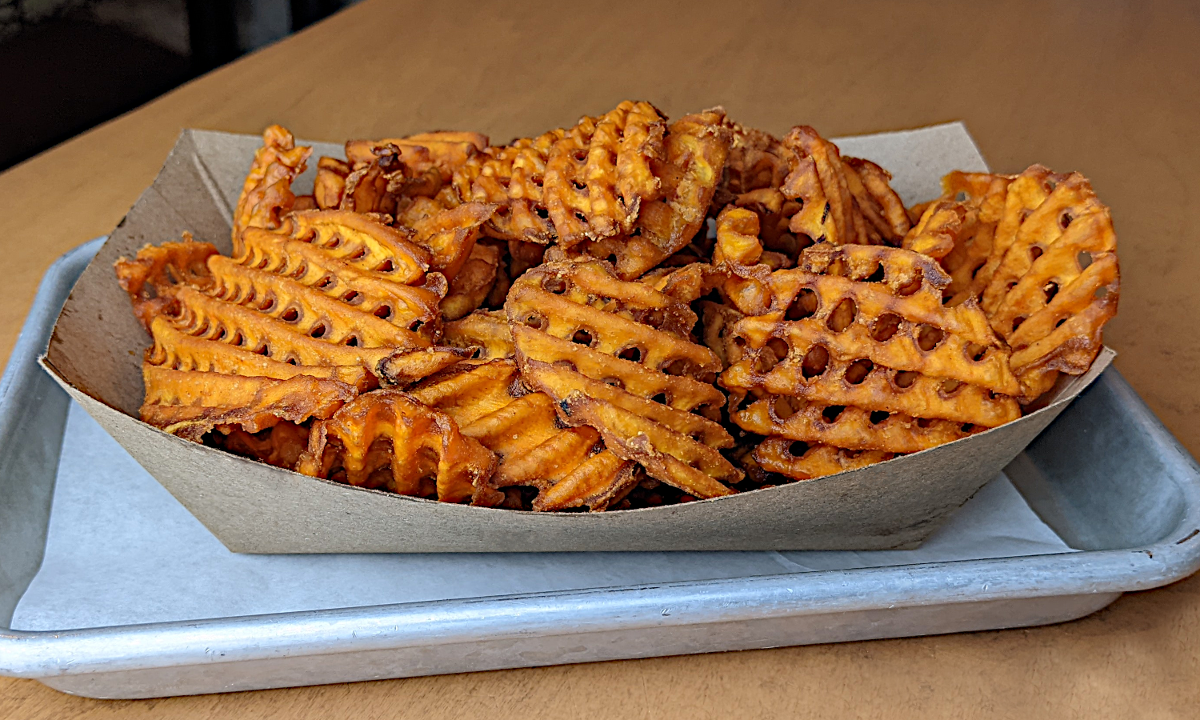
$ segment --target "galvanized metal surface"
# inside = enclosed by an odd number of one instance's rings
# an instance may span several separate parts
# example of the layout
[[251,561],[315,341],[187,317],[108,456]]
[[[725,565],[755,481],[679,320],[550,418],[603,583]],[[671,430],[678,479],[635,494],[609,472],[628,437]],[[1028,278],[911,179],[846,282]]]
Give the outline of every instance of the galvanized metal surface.
[[[1080,617],[1111,603],[1121,592],[1156,587],[1186,576],[1200,567],[1200,474],[1194,461],[1169,435],[1114,370],[1110,370],[1006,470],[1008,477],[1040,517],[1076,552],[661,583],[270,614],[64,630],[0,631],[0,674],[35,678],[63,691],[98,697],[149,697],[628,658],[930,634],[1052,623]],[[67,290],[98,245],[94,241],[68,254],[48,274],[0,387],[0,580],[0,610],[7,621],[36,574],[44,551],[67,399],[33,363]]]

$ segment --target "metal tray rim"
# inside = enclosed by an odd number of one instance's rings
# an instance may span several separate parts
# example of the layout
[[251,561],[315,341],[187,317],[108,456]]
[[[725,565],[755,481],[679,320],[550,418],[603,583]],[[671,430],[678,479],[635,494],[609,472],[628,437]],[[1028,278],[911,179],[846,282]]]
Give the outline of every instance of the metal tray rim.
[[[0,628],[0,675],[38,678],[374,650],[408,646],[465,643],[486,639],[592,633],[654,627],[679,626],[865,610],[1144,590],[1168,584],[1200,570],[1200,469],[1112,367],[1100,379],[1129,400],[1130,409],[1169,464],[1180,469],[1174,475],[1186,508],[1175,529],[1153,545],[1120,550],[1084,551],[1051,555],[786,574],[727,580],[697,581],[296,612],[62,631],[17,631]],[[36,357],[55,314],[54,289],[62,285],[67,266],[93,255],[102,238],[68,252],[48,269],[0,384],[0,401],[37,371]],[[872,587],[875,593],[848,592],[849,587]],[[11,432],[0,414],[0,432]]]

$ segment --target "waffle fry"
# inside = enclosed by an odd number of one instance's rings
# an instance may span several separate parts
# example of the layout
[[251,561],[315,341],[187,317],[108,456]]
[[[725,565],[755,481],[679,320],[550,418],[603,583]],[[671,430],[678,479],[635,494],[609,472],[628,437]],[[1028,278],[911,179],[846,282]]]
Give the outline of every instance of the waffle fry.
[[146,393],[140,413],[144,421],[180,437],[197,442],[215,428],[238,428],[252,435],[281,423],[301,423],[313,418],[327,418],[355,396],[354,388],[335,380],[298,376],[284,380],[261,377],[242,377],[209,372],[188,372],[145,364],[143,370]]
[[789,172],[786,158],[787,152],[779,139],[763,131],[746,127],[727,119],[725,124],[731,131],[730,149],[719,194],[730,200],[735,197],[761,189],[775,189],[780,188]]
[[488,296],[496,279],[501,256],[501,249],[494,245],[487,245],[475,243],[469,256],[458,273],[450,283],[448,292],[440,304],[442,315],[445,320],[456,320],[465,316],[479,307]]
[[155,317],[169,311],[176,290],[182,286],[205,288],[211,285],[212,278],[207,266],[208,259],[218,253],[214,245],[194,241],[189,233],[184,233],[182,242],[144,247],[133,261],[123,257],[118,260],[114,267],[120,287],[130,296],[134,313],[148,332]]
[[[467,368],[445,377],[432,378],[413,391],[413,397],[450,415],[459,425],[463,434],[472,437],[497,454],[500,461],[488,484],[497,491],[520,486],[536,488],[539,492],[532,504],[534,509],[545,510],[585,506],[600,512],[624,489],[622,482],[632,476],[627,463],[604,451],[598,432],[588,427],[563,428],[558,423],[554,400],[543,392],[530,393],[520,382],[516,364],[511,360],[495,360]],[[491,503],[500,497],[481,493],[479,501]],[[564,487],[555,488],[562,481],[569,481]],[[598,454],[608,456],[596,460]]]
[[266,129],[234,211],[232,255],[186,237],[117,261],[115,272],[154,344],[145,352],[143,419],[182,437],[314,476],[423,498],[533,511],[608,511],[686,502],[841,473],[957,441],[1017,419],[1065,375],[1084,373],[1100,351],[1103,325],[1118,309],[1119,275],[1112,221],[1085,178],[1034,166],[1017,176],[954,171],[944,177],[941,196],[905,209],[885,168],[847,155],[809,126],[797,125],[782,139],[732,121],[720,107],[670,121],[650,103],[626,101],[605,114],[496,147],[477,132],[439,132],[345,143],[345,159],[320,157],[311,195],[295,196],[291,187],[311,154],[279,125]]
[[373,162],[379,149],[394,146],[402,163],[413,171],[414,175],[419,175],[431,169],[438,171],[443,182],[450,183],[455,170],[464,164],[477,153],[487,148],[490,144],[487,136],[471,132],[442,131],[412,135],[404,138],[388,138],[376,141],[362,140],[348,141],[345,146],[346,159],[356,168]]
[[[398,148],[393,145],[384,145],[373,149],[374,158],[370,162],[354,168],[345,177],[337,208],[363,214],[372,213],[394,216],[398,202],[398,190],[405,187],[410,179],[401,160]],[[332,169],[326,175],[325,181],[333,191],[336,183],[332,176],[338,171]]]
[[353,169],[351,165],[336,158],[323,156],[318,159],[317,170],[314,182],[314,198],[317,208],[323,210],[336,209],[340,208],[345,193],[346,181]]
[[618,281],[604,264],[594,261],[582,263],[548,263],[527,273],[513,285],[506,307],[523,379],[533,388],[546,393],[558,404],[562,421],[574,426],[585,425],[596,429],[616,456],[640,463],[649,475],[699,497],[712,497],[729,492],[722,482],[736,482],[742,475],[714,449],[729,446],[733,441],[718,424],[691,412],[705,405],[715,410],[724,398],[712,386],[694,378],[713,378],[721,362],[710,350],[689,342],[689,334],[697,319],[688,306],[643,284]]
[[543,191],[544,203],[557,234],[557,242],[569,248],[586,240],[595,240],[630,233],[643,203],[660,197],[660,179],[652,170],[652,163],[664,155],[663,139],[667,124],[661,113],[649,103],[626,101],[610,112],[597,118],[585,117],[552,146],[545,165]]
[[292,181],[306,169],[306,162],[312,151],[311,147],[297,146],[291,133],[279,125],[272,125],[263,133],[263,145],[256,153],[234,211],[231,234],[234,251],[239,252],[240,236],[243,230],[249,227],[277,229],[282,225],[284,215],[292,210],[295,198],[291,190]]
[[[1003,220],[998,228],[990,265],[1001,247],[1005,248],[984,291],[982,305],[995,331],[1013,347],[1011,365],[1020,382],[1024,401],[1031,401],[1052,388],[1060,373],[1076,375],[1086,372],[1102,346],[1102,327],[1116,313],[1119,296],[1119,267],[1116,254],[1116,239],[1108,208],[1098,201],[1088,181],[1079,174],[1052,177],[1036,166],[1014,180]],[[1043,181],[1029,188],[1030,179]]]
[[444,275],[448,280],[453,281],[471,254],[482,227],[495,212],[496,206],[477,202],[466,203],[450,209],[442,209],[434,199],[418,198],[413,207],[421,210],[410,210],[407,218],[412,220],[413,242],[430,252],[430,268]]
[[443,340],[450,347],[473,350],[476,354],[475,359],[482,360],[490,360],[514,357],[514,347],[506,316],[503,311],[476,311],[460,319],[445,324]]
[[772,437],[767,439],[754,450],[753,458],[764,470],[776,473],[795,480],[806,480],[858,469],[894,458],[893,454],[880,451],[851,451],[829,446],[818,445],[810,447],[796,441],[785,438]]
[[826,242],[834,245],[849,244],[883,244],[898,245],[910,228],[909,219],[902,203],[888,183],[890,176],[878,166],[868,161],[852,158],[843,159],[836,145],[822,138],[811,127],[797,126],[784,139],[790,171],[782,187],[783,196],[800,202],[801,207],[790,219],[790,230],[807,243]]
[[497,205],[497,210],[485,226],[484,234],[497,239],[548,244],[557,236],[544,204],[543,187],[547,160],[554,144],[565,137],[566,131],[559,129],[534,138],[521,138],[506,146],[492,147],[474,155],[455,171],[452,183],[458,199],[463,202],[477,201]]
[[447,414],[433,409],[396,390],[378,390],[360,396],[345,405],[328,419],[314,422],[307,449],[297,463],[297,472],[366,488],[384,488],[398,494],[430,498],[456,503],[468,500],[483,490],[496,465],[496,456],[473,439],[462,435],[456,423]]
[[[767,312],[738,321],[732,331],[735,344],[740,343],[745,355],[722,374],[720,382],[734,394],[733,420],[746,431],[847,449],[910,452],[957,439],[979,428],[995,427],[1020,416],[1014,396],[1020,388],[1008,367],[1008,351],[992,332],[982,312],[971,302],[952,308],[943,307],[941,293],[950,280],[932,259],[906,250],[857,245],[831,246],[823,243],[803,252],[798,269],[778,271],[767,278],[771,301]],[[762,397],[745,408],[740,401]]]
[[688,245],[703,225],[727,156],[731,132],[721,125],[725,114],[719,108],[681,118],[670,125],[665,138],[663,160],[652,159],[650,165],[655,177],[659,179],[661,197],[642,204],[636,226],[628,236],[610,237],[586,244],[586,252],[594,257],[608,260],[615,266],[617,276],[627,280],[636,278]]
[[[192,242],[144,249],[137,259],[117,261],[117,275],[143,316],[154,310],[147,326],[155,343],[145,356],[148,365],[176,370],[287,380],[302,376],[346,383],[362,392],[374,386],[380,377],[392,383],[411,382],[458,361],[467,354],[458,348],[429,348],[441,330],[438,305],[446,285],[440,275],[425,275],[426,255],[393,230],[354,213],[327,211],[292,214],[287,235],[250,227],[243,233],[241,253],[233,258],[217,255],[210,246]],[[156,288],[154,299],[146,300],[147,288]]]

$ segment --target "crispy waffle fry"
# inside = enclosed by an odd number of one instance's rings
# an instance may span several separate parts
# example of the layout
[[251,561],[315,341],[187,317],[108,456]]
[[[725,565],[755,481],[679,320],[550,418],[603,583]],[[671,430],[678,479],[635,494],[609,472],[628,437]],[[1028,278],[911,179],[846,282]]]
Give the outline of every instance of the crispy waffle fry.
[[443,131],[417,134],[404,138],[389,138],[376,141],[360,140],[348,141],[345,146],[346,158],[356,168],[374,161],[378,149],[389,146],[395,147],[401,161],[417,175],[421,174],[430,169],[436,169],[440,174],[443,182],[450,182],[454,172],[477,153],[487,148],[489,144],[487,136],[471,132]]
[[642,283],[620,282],[602,262],[548,263],[526,273],[512,286],[506,306],[523,380],[533,388],[546,393],[559,404],[560,416],[567,424],[592,426],[604,437],[609,449],[621,458],[641,463],[650,475],[700,497],[712,497],[729,491],[721,482],[736,482],[742,475],[713,448],[729,447],[733,441],[719,425],[691,412],[705,406],[715,411],[723,396],[706,382],[720,369],[720,360],[709,350],[690,342],[689,337],[697,318],[687,305]]
[[406,221],[411,222],[414,233],[412,241],[430,252],[430,269],[439,272],[452,282],[471,254],[482,225],[495,213],[496,205],[472,202],[446,209],[441,208],[436,200],[418,197],[405,216]]
[[913,453],[962,438],[985,428],[944,420],[920,420],[909,416],[848,406],[826,406],[784,396],[770,396],[758,400],[736,414],[735,419],[738,425],[749,432],[766,436],[780,436],[789,439],[853,450],[875,449],[895,453]]
[[734,343],[740,343],[745,355],[722,374],[720,382],[733,392],[736,405],[741,397],[779,396],[732,409],[732,420],[749,432],[853,449],[911,452],[965,436],[979,428],[995,427],[1020,416],[1014,399],[1019,386],[1008,368],[1008,354],[973,301],[950,309],[942,305],[942,291],[950,281],[932,259],[906,250],[860,245],[831,246],[824,243],[803,252],[798,269],[774,272],[767,278],[770,300],[767,312],[738,321],[733,329]]
[[353,387],[334,380],[300,376],[284,380],[261,377],[243,377],[207,372],[188,372],[144,364],[143,371],[146,393],[140,413],[143,421],[181,437],[198,443],[207,433],[218,427],[236,427],[252,434],[272,427],[282,422],[299,423],[315,418],[327,418],[356,395]]
[[[510,360],[496,360],[473,366],[447,376],[432,378],[413,391],[413,397],[450,415],[459,425],[464,435],[474,438],[499,456],[499,463],[489,482],[490,487],[498,489],[521,486],[536,488],[540,492],[532,507],[540,510],[587,506],[594,511],[601,511],[624,487],[612,484],[615,479],[625,480],[632,472],[622,472],[629,464],[604,451],[598,433],[589,427],[565,428],[558,423],[554,401],[542,392],[529,393],[520,382],[516,364]],[[477,501],[497,500],[499,493],[489,498],[477,497]],[[555,489],[564,480],[570,481],[564,487]],[[595,461],[596,454],[607,456]],[[548,500],[542,496],[552,490]]]
[[890,185],[891,175],[877,164],[865,159],[848,157],[843,160],[850,171],[847,175],[847,184],[854,199],[856,208],[864,217],[867,243],[898,245],[912,226],[903,203]]
[[[398,200],[396,190],[404,187],[408,178],[397,147],[393,145],[384,145],[373,149],[374,158],[371,162],[357,166],[346,175],[339,202],[338,209],[361,213],[395,214]],[[327,177],[326,182],[333,186],[335,182],[332,177]]]
[[444,320],[456,320],[465,316],[479,307],[488,296],[497,277],[497,270],[501,257],[501,250],[498,246],[475,243],[469,257],[451,283],[446,297],[442,299],[440,306]]
[[[232,374],[285,380],[301,376],[340,381],[366,391],[381,377],[395,383],[410,382],[460,360],[466,354],[457,348],[428,348],[440,332],[438,305],[446,285],[439,274],[424,275],[425,255],[394,230],[350,212],[326,211],[294,214],[289,223],[290,236],[249,227],[243,234],[241,252],[233,258],[216,255],[199,244],[145,249],[135,261],[118,261],[117,272],[136,305],[143,301],[146,286],[160,285],[156,299],[170,299],[148,323],[154,343],[146,358],[150,364],[174,370]],[[173,268],[171,261],[190,261],[189,269]],[[205,257],[204,275],[194,266]],[[191,278],[196,282],[163,283]],[[403,278],[423,285],[407,285]]]
[[745,266],[756,265],[763,255],[763,246],[759,238],[760,224],[758,216],[752,211],[737,207],[726,207],[717,218],[717,236],[713,254],[713,265],[732,263]]
[[374,371],[383,384],[394,387],[406,386],[433,375],[444,369],[469,358],[472,353],[467,349],[436,346],[421,348],[398,350],[380,361]]
[[1019,175],[1011,178],[1005,190],[1003,207],[993,237],[993,242],[986,261],[976,273],[971,286],[975,296],[981,300],[985,290],[991,283],[993,275],[1016,237],[1017,231],[1024,218],[1042,204],[1052,191],[1055,184],[1065,178],[1042,166],[1035,164]]
[[930,204],[915,227],[906,235],[902,243],[904,249],[919,253],[940,261],[951,253],[959,242],[959,238],[968,224],[968,209],[964,204],[947,200],[940,200]]
[[344,406],[330,418],[313,423],[308,447],[297,465],[297,470],[305,474],[369,488],[384,488],[402,495],[433,497],[445,502],[464,502],[481,490],[496,466],[496,456],[473,439],[463,435],[452,418],[419,402],[398,390],[377,390],[360,396]]
[[446,323],[442,340],[450,347],[475,350],[477,360],[488,360],[510,358],[515,354],[512,338],[505,312],[501,311],[476,311],[460,319]]
[[787,152],[779,139],[763,131],[746,127],[727,119],[724,124],[731,130],[730,148],[720,192],[727,199],[762,189],[776,189],[781,187],[789,171],[786,158]]
[[737,195],[732,204],[749,210],[758,215],[760,226],[759,238],[765,248],[781,253],[789,259],[797,257],[800,251],[811,244],[811,238],[805,236],[797,237],[790,232],[791,218],[802,208],[801,203],[788,199],[778,188],[764,188]]
[[660,180],[652,170],[652,163],[663,155],[663,136],[667,123],[660,112],[649,103],[625,101],[612,111],[598,118],[585,117],[552,146],[545,166],[543,192],[545,206],[555,227],[559,243],[569,248],[585,240],[593,240],[630,233],[643,203],[660,196]]
[[946,304],[952,306],[960,304],[970,297],[980,301],[985,283],[983,279],[990,276],[992,270],[984,271],[984,266],[991,252],[997,225],[1003,214],[1007,192],[1011,177],[984,173],[967,173],[955,171],[942,178],[944,197],[911,208],[909,213],[917,219],[914,226],[904,238],[902,247],[936,258],[951,278],[951,283],[943,290]]
[[230,428],[222,428],[221,432],[213,433],[205,438],[206,442],[234,454],[246,456],[274,466],[289,469],[294,468],[307,446],[309,427],[288,423],[281,423],[270,428],[253,434],[236,427]]
[[754,450],[753,459],[765,470],[778,473],[794,480],[807,480],[857,469],[891,459],[895,455],[881,451],[852,451],[829,446],[818,445],[810,447],[789,439],[772,437],[767,439]]
[[834,144],[822,138],[811,127],[797,126],[784,139],[790,171],[781,190],[785,197],[801,202],[801,207],[790,219],[790,230],[807,243],[824,241],[833,244],[899,244],[909,229],[909,219],[902,203],[888,183],[890,175],[870,161],[851,158],[843,159]]
[[[1009,201],[996,236],[996,249],[1006,247],[983,294],[982,304],[995,331],[1013,346],[1011,365],[1021,384],[1023,400],[1031,401],[1052,388],[1060,372],[1075,375],[1086,372],[1102,346],[1102,327],[1116,312],[1119,295],[1119,269],[1116,253],[1116,238],[1108,209],[1099,201],[1084,177],[1076,173],[1041,184]],[[1046,179],[1047,175],[1037,166],[1013,181],[1012,187],[1019,188],[1029,177]],[[1046,192],[1044,199],[1035,205],[1029,198],[1040,195],[1039,190]]]
[[652,158],[650,164],[655,177],[659,179],[661,197],[642,204],[636,227],[628,236],[612,237],[588,243],[587,254],[613,262],[618,277],[628,280],[636,278],[685,247],[702,228],[727,156],[731,132],[721,124],[725,113],[718,108],[697,114],[685,116],[669,125],[662,160]]
[[182,242],[143,247],[133,261],[121,256],[114,265],[120,287],[130,296],[135,316],[149,332],[153,318],[169,310],[177,287],[184,286],[205,288],[211,285],[212,278],[207,266],[208,259],[218,253],[214,245],[196,242],[185,231]]
[[314,196],[317,207],[322,210],[333,209],[338,209],[341,205],[345,191],[346,181],[352,171],[352,167],[344,161],[331,157],[323,156],[318,159],[316,175],[314,181]]
[[263,133],[263,146],[257,151],[234,211],[232,227],[232,239],[234,251],[238,252],[241,232],[248,227],[276,229],[282,225],[284,216],[292,210],[295,198],[291,190],[291,182],[306,169],[306,162],[312,151],[311,147],[297,146],[291,133],[279,125],[272,125]]
[[463,202],[475,201],[498,205],[497,210],[485,227],[484,234],[498,239],[548,244],[557,236],[543,200],[543,186],[547,160],[554,144],[565,137],[566,131],[560,129],[532,138],[521,138],[506,146],[492,147],[474,155],[454,172],[453,185],[459,199]]

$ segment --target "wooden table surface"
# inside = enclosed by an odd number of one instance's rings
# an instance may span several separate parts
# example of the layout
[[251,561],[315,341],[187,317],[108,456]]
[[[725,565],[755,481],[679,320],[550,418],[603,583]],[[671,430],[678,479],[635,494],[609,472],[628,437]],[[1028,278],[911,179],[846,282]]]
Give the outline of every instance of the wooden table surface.
[[[0,268],[0,362],[7,358],[43,270],[63,251],[111,229],[154,176],[180,129],[187,127],[253,132],[278,121],[302,137],[336,140],[446,128],[479,129],[499,141],[569,123],[581,114],[602,112],[626,97],[651,99],[671,116],[719,103],[743,123],[780,133],[801,122],[835,136],[964,119],[994,169],[1014,173],[1034,162],[1085,173],[1113,211],[1124,265],[1121,313],[1105,334],[1120,355],[1115,365],[1190,451],[1200,455],[1200,286],[1200,142],[1200,10],[1189,2],[892,3],[649,2],[641,0],[580,4],[512,0],[485,8],[451,2],[425,3],[373,0],[181,88],[0,175]],[[63,695],[32,681],[0,679],[0,716],[27,718],[207,718],[221,716],[294,718],[783,717],[1193,717],[1200,711],[1200,580],[1199,576],[1160,590],[1130,595],[1086,620],[1045,628],[534,669],[152,701],[96,701]]]

